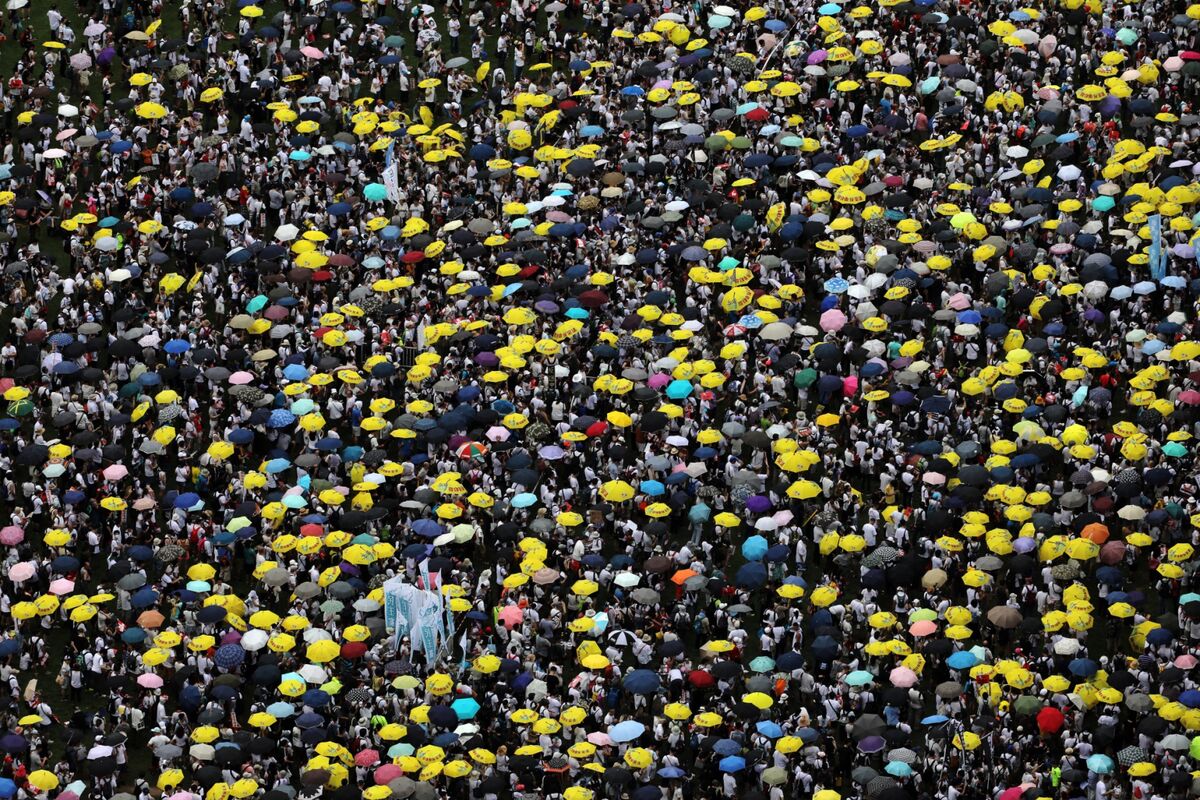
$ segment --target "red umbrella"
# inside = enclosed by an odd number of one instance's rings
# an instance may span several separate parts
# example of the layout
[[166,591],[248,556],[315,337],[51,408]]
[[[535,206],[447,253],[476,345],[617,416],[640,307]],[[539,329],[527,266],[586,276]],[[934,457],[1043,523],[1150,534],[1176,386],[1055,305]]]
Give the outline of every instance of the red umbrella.
[[354,757],[354,763],[359,766],[368,767],[380,762],[380,755],[378,751],[371,749],[367,749],[357,753]]
[[1050,707],[1044,707],[1037,715],[1036,720],[1040,731],[1044,734],[1052,734],[1057,732],[1062,729],[1064,722],[1064,717],[1061,711],[1056,708]]
[[592,437],[599,436],[606,432],[609,423],[602,421],[597,421],[588,427],[585,432],[587,436]]
[[341,657],[348,659],[354,659],[360,657],[365,654],[368,648],[365,642],[346,642],[341,647]]
[[711,674],[702,670],[694,670],[689,673],[688,678],[689,683],[694,687],[699,688],[709,688],[715,684],[715,680]]
[[301,527],[300,532],[301,536],[313,536],[318,537],[324,535],[324,529],[322,525],[310,523]]

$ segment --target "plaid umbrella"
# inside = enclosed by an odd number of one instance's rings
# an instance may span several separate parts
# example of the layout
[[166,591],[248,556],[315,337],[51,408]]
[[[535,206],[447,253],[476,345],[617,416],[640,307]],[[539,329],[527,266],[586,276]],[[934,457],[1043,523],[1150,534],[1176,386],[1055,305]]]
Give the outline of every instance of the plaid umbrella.
[[1150,757],[1146,750],[1135,746],[1128,746],[1119,751],[1117,755],[1117,759],[1120,765],[1127,768],[1133,764],[1142,761],[1147,761]]
[[899,552],[895,548],[885,545],[878,547],[869,554],[863,560],[863,566],[868,568],[883,567],[892,562],[899,556]]

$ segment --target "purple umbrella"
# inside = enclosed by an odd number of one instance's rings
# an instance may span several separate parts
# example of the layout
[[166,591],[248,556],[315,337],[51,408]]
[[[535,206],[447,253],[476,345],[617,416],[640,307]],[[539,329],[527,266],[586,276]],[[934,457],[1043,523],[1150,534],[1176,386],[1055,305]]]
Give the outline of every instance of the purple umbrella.
[[101,65],[107,65],[115,58],[116,52],[114,48],[110,47],[106,47],[97,55],[96,62]]
[[756,514],[761,514],[767,512],[772,506],[771,502],[768,497],[761,495],[754,495],[747,498],[746,503],[747,509]]
[[874,753],[882,751],[887,743],[882,736],[875,736],[869,736],[865,738],[858,743],[858,749],[864,753]]

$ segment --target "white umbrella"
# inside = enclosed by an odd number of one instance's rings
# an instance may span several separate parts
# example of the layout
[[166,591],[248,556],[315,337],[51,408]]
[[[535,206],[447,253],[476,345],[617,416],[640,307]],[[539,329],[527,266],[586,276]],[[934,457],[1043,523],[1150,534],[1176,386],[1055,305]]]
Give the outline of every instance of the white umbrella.
[[276,240],[283,242],[292,241],[298,236],[299,230],[297,226],[291,223],[282,225],[276,230],[275,235]]

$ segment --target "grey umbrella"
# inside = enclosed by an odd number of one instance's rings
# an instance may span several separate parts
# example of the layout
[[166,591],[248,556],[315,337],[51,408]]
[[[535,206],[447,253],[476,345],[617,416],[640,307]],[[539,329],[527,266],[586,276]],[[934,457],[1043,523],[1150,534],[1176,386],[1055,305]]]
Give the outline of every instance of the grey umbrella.
[[956,681],[947,681],[941,683],[936,686],[935,691],[938,697],[948,700],[956,698],[962,694],[963,688],[962,684]]
[[631,598],[637,603],[649,606],[654,605],[659,603],[661,599],[659,592],[649,588],[642,587],[634,590],[631,594]]
[[870,767],[865,766],[861,766],[853,769],[851,773],[851,778],[854,782],[862,785],[866,785],[873,779],[878,777],[879,773]]
[[1023,615],[1016,609],[1010,606],[996,606],[988,611],[987,617],[990,622],[997,627],[1004,629],[1012,629],[1017,627],[1023,619]]
[[876,714],[865,714],[857,719],[853,724],[852,729],[852,736],[857,741],[872,735],[880,735],[887,728],[886,723],[883,718]]

